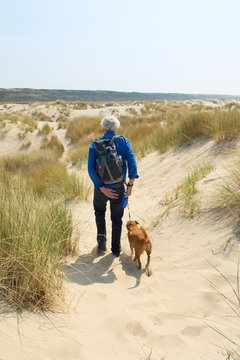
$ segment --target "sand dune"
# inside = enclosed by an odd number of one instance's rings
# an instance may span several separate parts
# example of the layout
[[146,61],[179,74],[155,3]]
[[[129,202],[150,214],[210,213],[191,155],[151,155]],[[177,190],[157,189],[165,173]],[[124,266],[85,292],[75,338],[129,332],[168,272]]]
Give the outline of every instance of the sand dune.
[[[66,277],[65,290],[69,307],[67,312],[48,313],[44,315],[12,312],[3,307],[1,311],[0,342],[0,359],[10,359],[27,360],[31,359],[104,360],[136,359],[167,360],[225,360],[229,343],[208,325],[218,328],[234,340],[238,336],[239,323],[232,312],[210,286],[210,281],[226,296],[233,298],[232,290],[211,264],[215,266],[234,284],[236,280],[237,263],[239,251],[238,236],[215,209],[216,189],[227,174],[227,169],[239,147],[238,143],[227,148],[210,141],[204,141],[176,150],[172,150],[162,155],[152,153],[138,162],[139,173],[130,202],[131,219],[136,219],[147,228],[153,243],[152,263],[153,275],[147,278],[144,269],[138,271],[136,263],[131,260],[126,228],[123,226],[122,243],[123,252],[120,258],[113,257],[109,249],[104,256],[97,256],[96,251],[95,226],[92,205],[92,195],[88,201],[75,200],[71,206],[74,219],[79,222],[81,232],[80,243],[80,255],[74,259],[69,258],[65,270]],[[192,166],[207,160],[215,164],[215,169],[198,183],[199,209],[194,219],[185,218],[179,205],[168,209],[164,200],[185,177]],[[108,250],[110,247],[110,223],[108,210]],[[124,215],[124,225],[129,217],[127,208]],[[230,238],[229,245],[225,248],[226,240]],[[147,263],[143,255],[143,265]]]

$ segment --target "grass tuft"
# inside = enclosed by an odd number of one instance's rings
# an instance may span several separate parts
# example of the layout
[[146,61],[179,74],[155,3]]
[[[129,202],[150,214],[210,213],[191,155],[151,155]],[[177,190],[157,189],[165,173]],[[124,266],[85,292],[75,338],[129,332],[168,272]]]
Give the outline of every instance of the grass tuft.
[[180,188],[179,198],[180,200],[183,204],[184,210],[189,217],[192,218],[195,216],[196,209],[197,203],[195,196],[197,192],[197,188],[196,187],[197,181],[201,180],[204,177],[209,173],[214,170],[214,166],[212,164],[206,163],[205,164],[194,166],[191,172],[185,179],[181,185]]
[[220,189],[219,194],[220,205],[224,208],[229,219],[235,223],[239,223],[240,219],[240,155],[238,154],[235,160],[232,165],[228,170],[229,173],[227,178],[224,182]]
[[73,235],[74,227],[70,213],[64,204],[66,199],[71,199],[77,196],[86,199],[89,193],[89,188],[74,174],[68,174],[66,167],[56,159],[56,155],[51,151],[41,150],[37,152],[5,157],[0,160],[0,295],[5,297],[9,302],[18,308],[27,308],[32,310],[49,309],[53,308],[63,297],[62,289],[64,256],[70,254],[75,254],[77,249],[77,238]]
[[[232,296],[226,296],[223,292],[218,289],[214,283],[208,280],[210,284],[211,289],[216,293],[227,306],[230,310],[232,314],[231,318],[235,317],[239,320],[240,316],[240,312],[239,308],[240,302],[240,281],[239,283],[240,277],[239,271],[240,269],[238,260],[237,269],[236,280],[236,284],[233,284],[219,269],[209,262],[208,262],[225,282],[227,284],[228,284],[232,292]],[[236,336],[236,340],[232,337],[224,332],[224,331],[208,324],[206,325],[219,334],[233,345],[235,348],[227,351],[228,359],[239,360],[240,358],[240,349],[239,336]]]
[[59,140],[57,136],[52,136],[50,140],[45,142],[44,143],[41,147],[41,149],[47,149],[52,151],[55,152],[57,157],[61,157],[61,156],[64,152],[64,146],[60,140]]
[[84,137],[93,133],[97,135],[102,133],[100,126],[100,117],[78,117],[71,120],[68,124],[66,134],[73,142],[77,142],[83,138]]
[[44,124],[42,128],[39,132],[40,134],[44,135],[48,135],[50,134],[52,130],[50,126],[48,124]]
[[50,309],[57,304],[62,297],[63,271],[63,256],[70,253],[76,249],[76,242],[72,239],[73,225],[71,215],[62,203],[54,203],[45,198],[40,199],[36,199],[33,192],[26,187],[18,186],[11,181],[13,180],[2,174],[0,182],[6,186],[0,186],[0,294],[5,297],[8,301],[18,308],[27,308],[31,310]]

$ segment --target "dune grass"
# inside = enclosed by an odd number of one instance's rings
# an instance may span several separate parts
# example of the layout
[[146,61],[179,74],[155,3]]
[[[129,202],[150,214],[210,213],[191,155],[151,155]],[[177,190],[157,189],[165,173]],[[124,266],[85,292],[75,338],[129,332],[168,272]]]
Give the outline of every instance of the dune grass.
[[74,227],[71,214],[64,204],[66,199],[71,199],[77,196],[87,199],[89,188],[74,174],[68,174],[66,167],[57,160],[55,152],[41,150],[33,153],[4,157],[0,159],[0,294],[18,308],[27,308],[32,310],[49,309],[56,305],[62,297],[63,272],[64,256],[76,252],[78,239],[73,235]]
[[46,197],[49,199],[53,199],[57,198],[62,199],[72,199],[78,196],[83,199],[87,199],[89,194],[89,187],[80,179],[74,174],[69,174],[64,164],[63,164],[58,160],[59,154],[54,151],[40,150],[28,153],[9,156],[0,158],[0,169],[6,173],[9,173],[13,176],[17,174],[22,183],[26,184],[27,187],[37,195]]
[[5,171],[15,173],[19,171],[25,171],[29,170],[30,167],[33,166],[49,161],[53,161],[53,163],[56,159],[56,155],[55,153],[51,151],[41,150],[36,150],[29,153],[17,153],[19,154],[5,156],[0,158],[0,169],[2,169]]
[[228,169],[228,175],[224,182],[219,191],[219,199],[221,207],[226,210],[226,214],[232,222],[239,225],[240,217],[240,154],[238,154],[235,160],[232,164]]
[[75,101],[77,102],[73,102],[72,106],[74,110],[83,110],[88,108],[88,106],[86,102],[80,101]]
[[62,114],[61,115],[60,114],[56,120],[58,123],[58,129],[66,129],[67,127],[68,117]]
[[41,111],[37,112],[34,112],[32,115],[34,118],[35,119],[38,121],[48,122],[52,122],[53,120],[50,116]]
[[98,137],[103,136],[103,131],[101,130],[100,123],[101,117],[77,117],[68,123],[66,134],[71,140],[74,146],[69,150],[67,158],[69,162],[70,161],[74,163],[87,160],[88,156],[89,146],[94,139]]
[[49,140],[45,142],[41,145],[41,149],[47,149],[52,151],[55,152],[57,157],[61,157],[61,156],[64,152],[64,146],[60,140],[59,140],[57,136],[53,135],[50,140]]
[[101,132],[100,123],[100,117],[77,117],[70,121],[67,127],[66,136],[68,136],[72,141],[73,142],[77,142],[88,135],[89,135],[94,132],[94,133],[98,133]]
[[86,186],[83,181],[78,178],[76,174],[68,174],[67,170],[65,166],[59,162],[46,162],[46,163],[34,166],[29,169],[27,176],[27,183],[30,188],[37,194],[52,199],[57,198],[72,199],[78,196],[83,199],[87,199],[89,194],[89,187]]
[[[240,318],[240,307],[239,309],[240,301],[240,276],[239,259],[238,261],[236,275],[235,280],[236,278],[236,283],[231,282],[224,273],[220,271],[217,267],[210,263],[209,263],[214,269],[219,276],[228,285],[231,290],[231,294],[227,296],[227,295],[222,292],[212,281],[208,280],[211,288],[213,292],[217,294],[230,310],[231,314],[228,318],[230,322],[230,328],[234,329],[233,328],[232,323],[234,318],[237,324]],[[239,335],[235,336],[235,339],[230,335],[225,332],[225,331],[218,328],[209,324],[205,324],[213,330],[219,334],[231,344],[235,348],[231,348],[226,350],[227,354],[227,359],[238,360],[240,359],[240,348]],[[229,326],[227,320],[226,322],[226,326]],[[236,333],[238,331],[236,328]]]
[[[156,150],[160,153],[166,152],[173,147],[178,147],[184,144],[190,145],[198,138],[212,139],[217,142],[230,141],[239,136],[240,130],[240,112],[235,108],[211,108],[201,105],[201,109],[192,107],[188,108],[184,104],[172,103],[165,104],[161,103],[149,103],[145,104],[141,115],[127,116],[120,116],[121,127],[117,133],[127,137],[130,140],[135,153],[138,158],[142,157],[149,153]],[[66,134],[72,141],[76,145],[67,156],[70,161],[76,162],[87,158],[89,144],[93,139],[103,135],[99,125],[100,121],[100,117],[78,117],[69,122]]]
[[188,217],[193,218],[195,215],[197,205],[197,201],[195,196],[197,193],[197,181],[201,180],[204,177],[209,173],[214,170],[214,166],[212,164],[208,163],[202,163],[204,164],[199,164],[193,167],[192,170],[188,175],[183,182],[178,188],[178,197],[180,201],[180,202],[183,206],[184,212]]
[[85,162],[88,158],[89,146],[92,140],[93,142],[94,138],[95,137],[88,137],[88,138],[80,140],[77,145],[72,148],[68,151],[67,160],[72,163],[75,164],[79,162]]
[[39,132],[41,135],[49,135],[52,131],[51,127],[47,124],[44,124]]
[[71,215],[61,202],[56,203],[49,201],[46,197],[42,198],[36,197],[33,192],[23,185],[21,181],[12,178],[2,172],[0,182],[1,183],[0,192],[0,294],[5,298],[14,306],[18,308],[27,308],[32,310],[49,309],[56,305],[62,297],[62,292],[63,274],[62,269],[64,256],[76,250],[76,241],[72,238],[73,226]]
[[10,123],[19,124],[23,127],[22,128],[36,129],[37,127],[37,122],[36,122],[34,117],[32,116],[26,115],[25,113],[19,112],[15,112],[17,113],[7,114],[1,114],[0,117],[0,122],[4,121],[8,121]]

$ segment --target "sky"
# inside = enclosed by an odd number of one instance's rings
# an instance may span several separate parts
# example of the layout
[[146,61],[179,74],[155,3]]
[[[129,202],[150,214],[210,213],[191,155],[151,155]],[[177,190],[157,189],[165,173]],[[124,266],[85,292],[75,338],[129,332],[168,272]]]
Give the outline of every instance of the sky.
[[4,0],[0,0],[0,88],[68,89],[83,90],[101,90],[155,92],[170,92],[202,94],[219,94],[240,95],[240,0]]

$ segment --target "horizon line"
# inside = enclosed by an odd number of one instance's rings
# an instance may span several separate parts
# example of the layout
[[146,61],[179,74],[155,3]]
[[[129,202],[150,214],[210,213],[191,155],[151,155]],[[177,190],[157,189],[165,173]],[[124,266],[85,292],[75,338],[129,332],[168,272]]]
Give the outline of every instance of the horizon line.
[[0,90],[37,90],[58,91],[80,91],[99,92],[103,92],[124,93],[129,93],[134,94],[132,93],[143,94],[173,94],[188,95],[205,96],[203,95],[210,96],[217,96],[240,97],[240,95],[235,94],[213,93],[183,92],[176,92],[178,91],[170,92],[165,92],[153,91],[155,92],[147,91],[135,91],[137,90],[131,91],[111,90],[107,90],[99,89],[95,90],[89,89],[74,89],[54,88],[44,88],[24,87],[0,87]]

